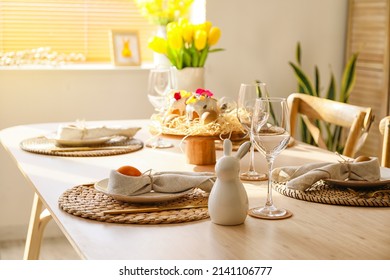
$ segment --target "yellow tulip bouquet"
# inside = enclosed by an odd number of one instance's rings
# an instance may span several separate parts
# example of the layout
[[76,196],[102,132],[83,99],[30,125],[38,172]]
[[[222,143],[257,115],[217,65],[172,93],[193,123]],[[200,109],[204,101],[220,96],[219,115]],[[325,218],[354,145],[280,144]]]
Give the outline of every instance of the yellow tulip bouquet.
[[195,25],[188,22],[188,21],[184,19],[177,22],[172,22],[167,25],[167,39],[156,36],[152,37],[149,41],[149,48],[158,53],[163,54],[167,57],[173,66],[180,70],[186,67],[203,67],[209,53],[213,52],[222,51],[223,49],[219,48],[211,49],[219,40],[222,31],[216,26],[212,26],[211,22],[207,21],[204,23]]
[[190,8],[194,0],[135,0],[136,4],[137,4],[141,11],[142,15],[149,19],[152,23],[165,26],[169,23],[187,15]]

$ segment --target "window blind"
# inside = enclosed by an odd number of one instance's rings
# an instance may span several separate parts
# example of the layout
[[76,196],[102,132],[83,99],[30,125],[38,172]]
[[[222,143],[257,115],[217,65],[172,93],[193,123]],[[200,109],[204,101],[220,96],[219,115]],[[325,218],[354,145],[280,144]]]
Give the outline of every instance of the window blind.
[[88,0],[22,0],[16,1],[0,0],[0,51],[4,52],[28,50],[41,47],[49,47],[54,51],[67,54],[72,53],[80,53],[85,56],[87,62],[107,62],[111,61],[109,30],[138,30],[139,34],[142,61],[152,61],[152,53],[147,47],[147,41],[157,28],[140,14],[134,0]]

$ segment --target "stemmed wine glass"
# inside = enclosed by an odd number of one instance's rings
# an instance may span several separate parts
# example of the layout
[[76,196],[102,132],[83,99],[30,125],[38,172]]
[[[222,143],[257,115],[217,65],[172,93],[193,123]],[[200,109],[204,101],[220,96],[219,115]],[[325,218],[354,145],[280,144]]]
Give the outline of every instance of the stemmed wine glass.
[[285,98],[260,98],[256,100],[253,114],[251,130],[251,135],[256,146],[265,157],[268,165],[268,185],[267,200],[264,207],[258,207],[249,210],[249,215],[260,218],[269,219],[280,219],[292,216],[291,212],[285,209],[275,207],[273,203],[272,194],[272,179],[271,174],[274,160],[286,147],[290,139],[289,114],[287,103]]
[[265,83],[254,83],[252,84],[241,84],[239,92],[237,107],[237,117],[239,121],[245,129],[249,134],[252,145],[250,151],[250,158],[249,167],[248,171],[244,172],[239,175],[242,180],[252,181],[256,181],[267,180],[267,174],[257,172],[254,167],[254,161],[255,147],[250,132],[252,117],[256,99],[263,96],[268,97],[267,87]]
[[[156,68],[150,70],[147,90],[148,94],[148,98],[150,102],[158,113],[162,115],[166,111],[168,104],[168,96],[171,91],[176,88],[176,82],[175,73],[174,69],[170,68]],[[156,137],[158,138],[145,144],[147,147],[156,148],[169,148],[173,146],[173,144],[163,139],[159,136]],[[162,124],[158,123],[157,125],[159,126]]]

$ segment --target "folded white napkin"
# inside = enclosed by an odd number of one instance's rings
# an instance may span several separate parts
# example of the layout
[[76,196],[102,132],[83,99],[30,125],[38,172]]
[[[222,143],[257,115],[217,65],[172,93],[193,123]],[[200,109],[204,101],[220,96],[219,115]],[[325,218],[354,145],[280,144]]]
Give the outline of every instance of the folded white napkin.
[[81,140],[94,139],[103,137],[107,137],[117,135],[125,136],[131,138],[133,138],[137,131],[142,128],[136,127],[115,127],[97,126],[93,127],[72,125],[60,125],[57,131],[57,139],[66,140]]
[[372,182],[380,179],[380,168],[378,158],[371,157],[369,161],[357,162],[347,161],[336,163],[320,163],[308,164],[301,166],[295,166],[279,168],[274,169],[272,173],[272,180],[279,182],[287,182],[286,186],[291,189],[300,190],[308,190],[313,184],[322,179],[351,180],[358,180]]
[[111,170],[108,182],[108,193],[121,195],[134,196],[147,193],[151,191],[163,193],[176,193],[185,191],[196,187],[208,192],[210,192],[215,180],[215,176],[214,173],[208,172],[159,172],[152,174],[144,174],[141,176],[127,176],[122,174],[115,170]]

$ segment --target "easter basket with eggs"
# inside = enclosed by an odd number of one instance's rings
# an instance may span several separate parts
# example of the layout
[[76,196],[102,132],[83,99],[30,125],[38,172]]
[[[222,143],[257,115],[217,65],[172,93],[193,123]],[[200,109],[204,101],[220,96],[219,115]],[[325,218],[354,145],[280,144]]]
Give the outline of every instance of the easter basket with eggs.
[[216,159],[215,150],[215,140],[228,138],[233,139],[242,139],[245,135],[245,131],[237,118],[237,109],[236,103],[228,98],[224,97],[218,100],[210,90],[198,88],[195,92],[189,92],[184,90],[174,91],[168,96],[168,106],[166,111],[161,114],[154,114],[151,119],[158,125],[151,127],[151,132],[155,134],[160,134],[167,137],[181,138],[186,141],[186,146],[187,162],[192,164],[201,165],[215,164]]
[[156,114],[152,116],[152,120],[158,121],[160,132],[164,135],[173,135],[186,137],[193,136],[218,137],[222,138],[229,137],[233,135],[242,135],[246,134],[236,116],[236,105],[234,101],[230,101],[228,97],[217,100],[212,92],[206,89],[198,89],[193,93],[183,90],[172,92],[168,97],[168,109],[162,114]]

